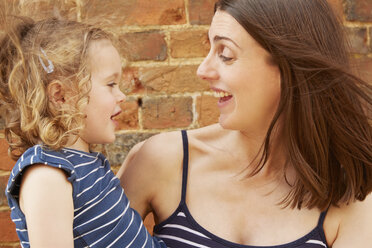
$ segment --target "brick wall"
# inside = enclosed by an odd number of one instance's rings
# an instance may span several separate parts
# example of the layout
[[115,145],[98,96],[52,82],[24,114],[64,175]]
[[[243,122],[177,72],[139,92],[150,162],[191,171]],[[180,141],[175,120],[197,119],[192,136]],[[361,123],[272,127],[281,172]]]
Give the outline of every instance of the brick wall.
[[[126,82],[130,82],[130,93],[127,98],[127,102],[122,105],[124,110],[120,118],[120,126],[115,143],[104,147],[96,147],[106,154],[116,171],[133,145],[157,133],[172,130],[195,128],[211,124],[217,121],[218,111],[215,106],[217,100],[208,93],[208,84],[198,79],[195,74],[196,68],[208,51],[209,47],[206,33],[212,16],[214,0],[120,0],[112,1],[90,0],[69,0],[59,1],[47,0],[43,1],[17,0],[1,0],[0,6],[6,2],[14,3],[14,12],[26,14],[31,10],[34,18],[39,19],[47,15],[60,15],[67,18],[77,20],[88,20],[93,17],[100,16],[102,20],[108,20],[114,32],[118,34],[124,49],[119,48],[121,53],[125,53],[126,49],[130,51],[128,67],[124,70],[124,77]],[[372,0],[329,0],[343,19],[349,34],[356,62],[361,68],[361,75],[367,81],[372,83]],[[4,139],[4,133],[0,132],[0,248],[19,247],[13,223],[9,219],[9,210],[4,194],[6,182],[14,162],[7,157],[7,145]],[[0,130],[4,128],[4,121],[0,118]],[[122,90],[126,90],[127,86],[122,85]],[[150,227],[152,222],[147,222]]]

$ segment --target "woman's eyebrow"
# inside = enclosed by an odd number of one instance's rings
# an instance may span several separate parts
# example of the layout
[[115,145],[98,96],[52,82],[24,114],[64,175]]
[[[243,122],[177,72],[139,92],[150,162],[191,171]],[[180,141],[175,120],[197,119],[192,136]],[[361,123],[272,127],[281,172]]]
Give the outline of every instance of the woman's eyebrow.
[[237,47],[240,49],[242,48],[235,42],[231,39],[227,37],[223,36],[216,35],[213,37],[213,41],[216,42],[220,41],[221,40],[226,40],[232,43]]

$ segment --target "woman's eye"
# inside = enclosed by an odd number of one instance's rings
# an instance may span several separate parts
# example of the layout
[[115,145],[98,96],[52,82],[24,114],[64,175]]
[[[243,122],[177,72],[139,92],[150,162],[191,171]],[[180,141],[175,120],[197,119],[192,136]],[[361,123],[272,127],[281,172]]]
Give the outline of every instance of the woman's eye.
[[221,47],[218,55],[220,59],[224,62],[228,62],[232,60],[233,60],[233,54],[230,49],[224,46],[222,47]]
[[223,56],[225,55],[220,54],[219,56],[223,62],[227,62],[232,60],[234,58]]

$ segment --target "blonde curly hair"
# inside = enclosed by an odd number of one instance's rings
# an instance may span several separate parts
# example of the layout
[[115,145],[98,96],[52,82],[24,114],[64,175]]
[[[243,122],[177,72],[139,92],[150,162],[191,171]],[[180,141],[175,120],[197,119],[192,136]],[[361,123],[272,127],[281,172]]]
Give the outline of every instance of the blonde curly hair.
[[[67,145],[72,135],[77,135],[83,127],[85,117],[82,111],[88,101],[88,94],[91,87],[90,78],[90,72],[87,61],[88,48],[91,41],[105,39],[112,41],[112,35],[107,32],[93,26],[73,21],[59,20],[52,18],[36,22],[29,18],[23,17],[12,17],[5,22],[7,27],[5,33],[0,41],[0,65],[0,102],[5,108],[5,136],[9,144],[9,155],[15,160],[26,150],[36,144],[42,144],[51,149],[58,150]],[[60,107],[53,105],[48,97],[47,87],[52,82],[58,80],[74,100],[66,107]],[[48,72],[42,65],[54,64],[52,72]],[[9,23],[13,24],[9,28]]]

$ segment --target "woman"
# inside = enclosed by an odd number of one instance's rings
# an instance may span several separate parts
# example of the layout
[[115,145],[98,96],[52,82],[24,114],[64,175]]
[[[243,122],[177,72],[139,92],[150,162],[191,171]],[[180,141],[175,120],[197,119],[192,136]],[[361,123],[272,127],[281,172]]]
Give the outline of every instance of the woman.
[[338,248],[347,247],[360,248],[370,247],[372,239],[372,135],[369,116],[371,107],[371,86],[354,76],[350,71],[349,56],[342,27],[325,0],[221,0],[216,3],[215,12],[209,32],[211,50],[198,69],[198,76],[210,82],[211,88],[219,99],[218,106],[220,110],[219,124],[187,132],[172,132],[155,136],[133,148],[118,174],[133,206],[144,218],[149,212],[153,212],[156,225],[154,229],[155,234],[163,239],[168,247],[295,247],[312,248],[331,247]]

